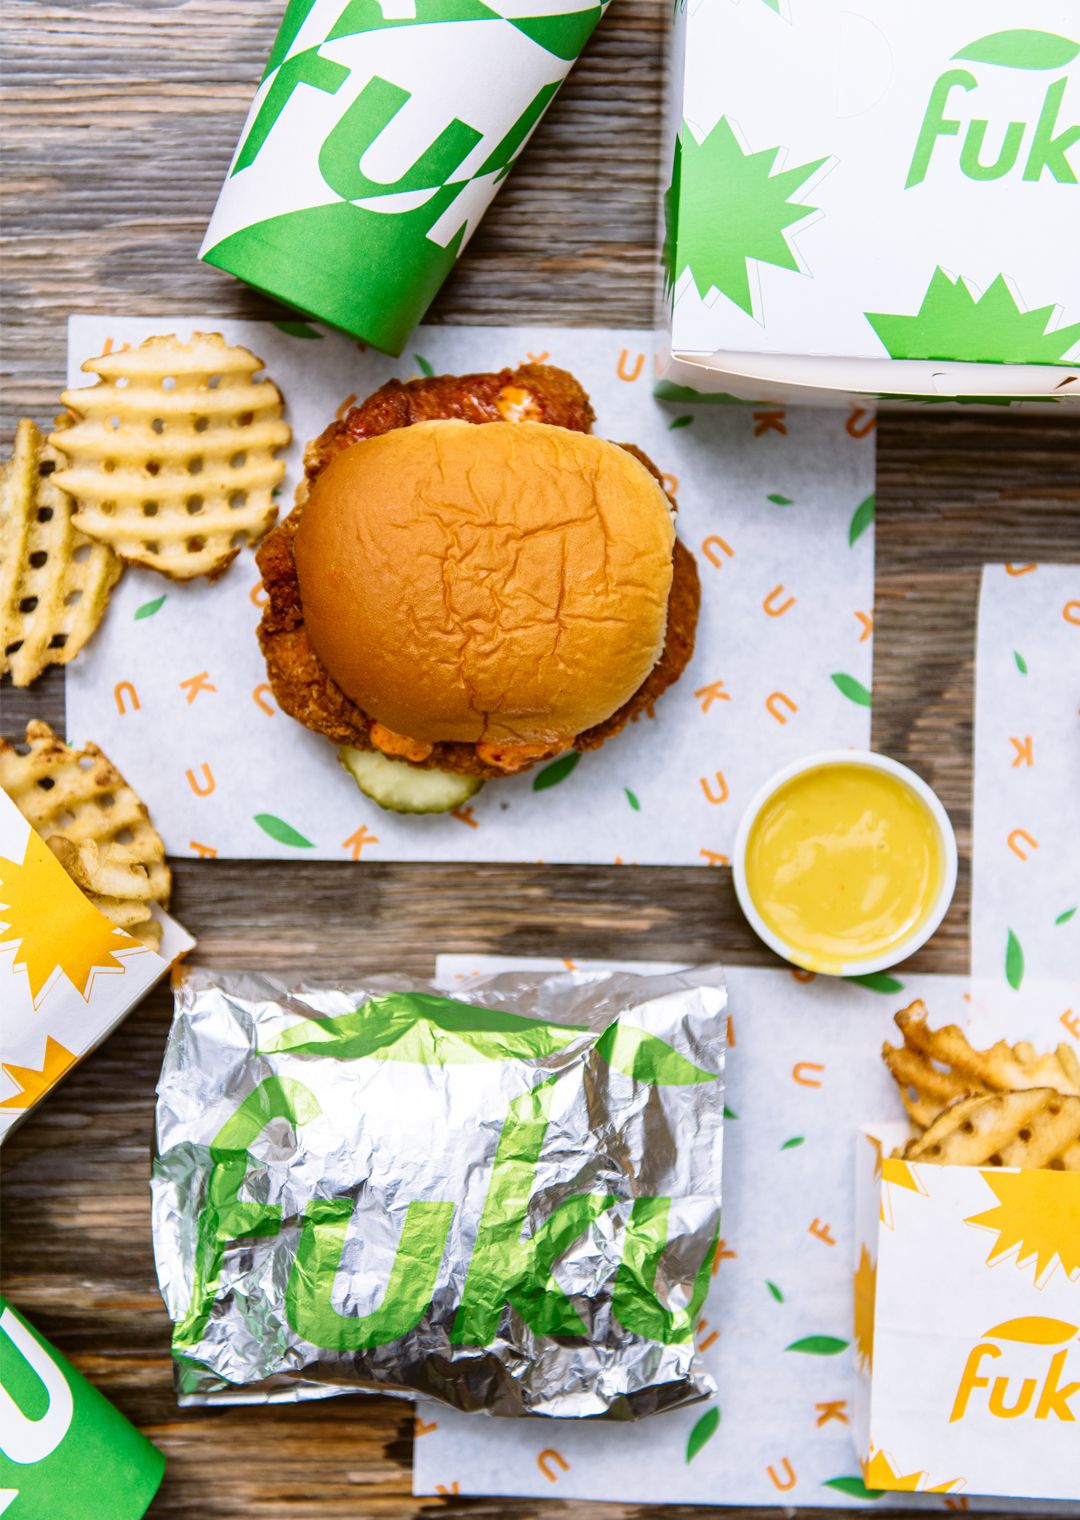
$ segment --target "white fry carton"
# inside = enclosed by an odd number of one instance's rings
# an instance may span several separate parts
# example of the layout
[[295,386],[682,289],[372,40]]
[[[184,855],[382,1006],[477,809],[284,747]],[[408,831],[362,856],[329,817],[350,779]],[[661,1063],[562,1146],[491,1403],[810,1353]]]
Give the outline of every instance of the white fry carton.
[[163,913],[161,952],[156,953],[110,923],[81,892],[5,792],[0,794],[0,1140],[76,1063],[106,1038],[141,998],[195,942],[179,924]]
[[858,1136],[855,1251],[855,1337],[859,1372],[856,1435],[867,1488],[878,1491],[1074,1500],[1080,1497],[1080,1173],[926,1164],[891,1159],[888,1154],[907,1129],[883,1125]]
[[906,0],[676,0],[671,66],[670,109],[665,153],[664,308],[659,393],[685,400],[694,389],[714,399],[830,402],[845,397],[900,402],[1021,402],[1033,409],[1080,398],[1080,18],[1073,0],[1030,0],[1021,9],[1008,0]]

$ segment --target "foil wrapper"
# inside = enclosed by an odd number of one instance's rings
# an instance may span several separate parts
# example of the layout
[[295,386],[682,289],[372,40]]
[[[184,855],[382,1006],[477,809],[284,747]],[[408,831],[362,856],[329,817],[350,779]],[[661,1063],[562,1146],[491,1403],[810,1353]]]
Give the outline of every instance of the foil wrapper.
[[287,985],[271,975],[194,970],[176,990],[176,1014],[158,1087],[157,1148],[152,1180],[154,1241],[160,1287],[174,1325],[173,1351],[180,1404],[308,1399],[358,1391],[434,1397],[458,1408],[504,1415],[641,1417],[715,1392],[694,1351],[693,1326],[710,1278],[720,1213],[726,991],[716,967],[659,976],[601,973],[509,973],[470,981],[453,998],[403,976]]

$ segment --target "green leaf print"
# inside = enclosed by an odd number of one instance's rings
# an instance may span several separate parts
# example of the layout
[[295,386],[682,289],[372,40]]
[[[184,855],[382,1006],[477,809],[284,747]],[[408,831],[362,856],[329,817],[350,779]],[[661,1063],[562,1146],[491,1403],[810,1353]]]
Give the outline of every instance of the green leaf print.
[[306,838],[286,822],[273,814],[263,813],[254,816],[254,822],[270,837],[279,843],[298,848],[313,848],[312,842]]
[[674,418],[669,425],[668,431],[684,428],[692,424],[693,420],[692,416],[688,414],[684,414]]
[[737,1121],[739,1116],[726,1104],[723,1107],[723,1118],[726,1120],[730,1120]]
[[789,1344],[784,1350],[814,1355],[827,1356],[835,1355],[846,1349],[850,1345],[848,1341],[836,1337],[825,1335],[812,1335]]
[[884,972],[875,972],[844,977],[844,980],[878,993],[891,994],[903,991],[904,984],[899,979]]
[[857,1476],[843,1476],[823,1481],[822,1485],[852,1497],[869,1500],[879,1500],[883,1495],[882,1491],[867,1489],[862,1479]]
[[849,546],[853,546],[875,519],[876,505],[876,494],[870,493],[856,508],[851,519],[848,532]]
[[1076,906],[1066,910],[1057,916],[1054,921],[1055,925],[1062,925],[1070,921],[1077,912]]
[[134,620],[142,620],[150,617],[159,611],[167,599],[167,592],[158,597],[141,605],[134,613]]
[[868,707],[872,706],[872,694],[859,680],[849,674],[841,672],[830,675],[832,680],[841,694],[854,703]]
[[688,267],[699,295],[704,299],[714,287],[746,313],[753,315],[753,290],[750,274],[750,263],[763,263],[795,272],[801,269],[787,237],[787,229],[813,215],[817,208],[792,199],[826,162],[824,158],[773,172],[782,151],[778,146],[745,153],[734,130],[723,116],[700,142],[685,122],[680,133],[672,194],[678,198],[677,231],[669,240],[669,276],[673,285]]
[[1012,929],[1008,929],[1005,959],[1005,973],[1007,982],[1013,990],[1019,990],[1024,976],[1024,956],[1022,947],[1018,938]]
[[433,367],[427,359],[418,354],[414,354],[415,363],[422,374],[427,377],[431,377],[435,374]]
[[1068,38],[1050,32],[1027,29],[1013,29],[989,34],[964,47],[952,55],[953,59],[1015,68],[1041,70],[1065,67],[1080,54],[1080,45]]
[[625,794],[631,808],[636,811],[641,811],[641,806],[640,801],[634,792],[628,788],[624,788]]
[[784,1303],[784,1295],[778,1286],[770,1280],[766,1280],[765,1285],[770,1294],[776,1302]]
[[1017,651],[1013,651],[1013,656],[1016,667],[1019,672],[1024,675],[1028,675],[1028,666],[1026,661],[1022,655]]
[[713,1407],[700,1417],[691,1430],[686,1447],[686,1463],[690,1462],[716,1433],[721,1421],[721,1413],[718,1407]]
[[784,506],[793,505],[795,500],[779,493],[769,493],[766,499],[771,503],[775,505]]
[[321,339],[324,335],[307,322],[300,320],[275,321],[273,325],[286,334],[297,338],[310,340]]
[[799,1136],[794,1136],[785,1141],[780,1147],[781,1151],[787,1151],[799,1147],[805,1143],[805,1137]]
[[564,781],[577,766],[581,758],[580,752],[571,751],[543,768],[533,779],[532,788],[534,792],[543,791]]

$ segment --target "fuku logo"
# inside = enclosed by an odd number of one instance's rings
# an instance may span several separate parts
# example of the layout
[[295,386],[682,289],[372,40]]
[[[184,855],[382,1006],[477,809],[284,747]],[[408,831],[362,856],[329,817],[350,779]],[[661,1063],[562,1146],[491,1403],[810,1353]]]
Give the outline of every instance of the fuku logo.
[[[1070,119],[1080,114],[1066,102],[1071,80],[1069,68],[1080,55],[1080,41],[1040,30],[1019,29],[994,33],[974,41],[953,54],[952,63],[975,65],[979,72],[963,65],[946,69],[933,84],[912,155],[905,186],[909,189],[925,181],[932,162],[943,161],[974,182],[993,181],[1012,175],[1030,183],[1048,178],[1062,184],[1077,184],[1080,165],[1080,121]],[[1008,91],[1010,120],[1004,117],[1001,85],[1004,77],[1016,86]],[[1040,92],[1031,87],[1049,72],[1055,75]]]
[[1039,1421],[1075,1422],[1080,1414],[1080,1380],[1068,1380],[1073,1373],[1080,1379],[1080,1325],[1035,1315],[1000,1323],[988,1331],[968,1355],[957,1386],[949,1423],[962,1421],[976,1410],[1001,1421],[1026,1417]]
[[[173,1350],[190,1351],[198,1345],[214,1311],[227,1254],[237,1241],[277,1237],[293,1258],[283,1263],[285,1317],[296,1335],[318,1348],[345,1354],[388,1344],[412,1332],[433,1303],[456,1214],[466,1207],[463,1197],[417,1197],[372,1221],[372,1239],[397,1241],[386,1249],[379,1303],[367,1313],[340,1313],[335,1306],[342,1260],[356,1207],[354,1195],[311,1197],[299,1219],[280,1204],[250,1200],[257,1144],[269,1126],[287,1125],[298,1136],[323,1118],[322,1104],[307,1082],[281,1074],[264,1077],[220,1128],[208,1148],[209,1165],[197,1227],[191,1297],[186,1315],[177,1324]],[[669,1237],[672,1198],[639,1195],[630,1200],[603,1191],[575,1192],[538,1211],[533,1199],[559,1077],[558,1071],[508,1101],[493,1151],[483,1204],[458,1236],[472,1243],[449,1333],[452,1345],[491,1345],[507,1304],[536,1335],[583,1337],[589,1329],[552,1273],[560,1258],[592,1229],[622,1232],[621,1258],[610,1283],[610,1310],[624,1331],[665,1344],[688,1343],[710,1279],[713,1237],[702,1237],[703,1256],[684,1306],[672,1306],[656,1287]],[[540,1057],[564,1050],[588,1031],[468,1007],[426,995],[389,994],[350,1014],[294,1025],[262,1050],[435,1065]],[[651,1034],[615,1021],[594,1044],[597,1055],[610,1067],[651,1086],[690,1086],[718,1079]],[[620,1209],[620,1222],[600,1223],[612,1209]]]

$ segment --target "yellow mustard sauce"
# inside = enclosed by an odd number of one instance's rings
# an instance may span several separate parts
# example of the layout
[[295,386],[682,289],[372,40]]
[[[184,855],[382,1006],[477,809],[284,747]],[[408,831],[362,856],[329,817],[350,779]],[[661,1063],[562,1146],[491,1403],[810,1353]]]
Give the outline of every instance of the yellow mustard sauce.
[[938,897],[944,874],[944,853],[937,824],[925,804],[903,781],[885,771],[837,762],[797,775],[780,787],[759,812],[748,836],[745,867],[748,891],[766,926],[789,946],[805,969],[834,974],[853,963],[874,958],[901,942],[925,920]]

